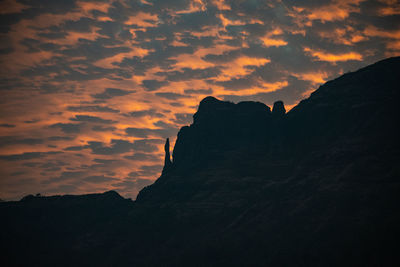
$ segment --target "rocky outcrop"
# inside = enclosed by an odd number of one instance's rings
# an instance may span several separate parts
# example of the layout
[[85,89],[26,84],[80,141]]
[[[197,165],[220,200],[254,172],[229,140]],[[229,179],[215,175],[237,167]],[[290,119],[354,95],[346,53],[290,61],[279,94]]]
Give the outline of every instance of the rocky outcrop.
[[284,116],[286,112],[283,101],[276,101],[273,106],[272,115],[275,117],[282,117]]
[[246,150],[250,151],[261,150],[268,154],[271,149],[273,153],[282,150],[282,143],[285,137],[284,128],[284,116],[286,112],[283,101],[275,101],[272,113],[270,108],[263,103],[247,101],[236,104],[229,102],[219,100],[210,96],[205,98],[200,102],[198,110],[193,117],[193,125],[182,127],[178,134],[176,143],[173,152],[173,159],[172,164],[167,157],[167,150],[166,154],[164,170],[172,168],[176,170],[190,170],[194,167],[203,167],[212,161],[221,160],[229,156],[229,151]]
[[286,143],[287,135],[288,133],[286,132],[285,125],[286,121],[285,120],[286,109],[285,109],[283,101],[276,101],[273,106],[272,113],[271,127],[270,134],[269,145],[270,143],[269,150],[269,154],[275,158],[289,150],[289,149]]
[[164,148],[165,153],[164,166],[162,172],[162,174],[166,174],[169,170],[170,169],[172,164],[170,156],[170,147],[169,138],[167,138],[166,141]]
[[219,100],[213,97],[206,97],[200,103],[198,110],[193,116],[194,120],[192,125],[183,127],[179,132],[173,152],[173,166],[178,169],[191,168],[195,165],[201,166],[209,162],[222,159],[227,152],[243,148],[248,148],[256,146],[261,149],[270,135],[271,111],[269,107],[262,103],[258,102],[241,102],[237,104]]

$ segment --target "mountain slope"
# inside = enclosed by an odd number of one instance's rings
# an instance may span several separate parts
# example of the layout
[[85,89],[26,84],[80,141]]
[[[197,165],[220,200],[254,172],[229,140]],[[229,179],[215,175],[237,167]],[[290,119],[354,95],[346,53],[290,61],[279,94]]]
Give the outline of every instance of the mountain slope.
[[[400,182],[399,115],[398,108],[400,73],[400,57],[384,60],[355,72],[346,74],[322,86],[308,98],[286,114],[282,102],[276,102],[272,110],[262,103],[246,102],[235,104],[208,97],[201,101],[192,125],[181,128],[171,158],[167,141],[165,165],[162,175],[157,181],[140,192],[135,202],[124,200],[112,193],[64,200],[63,204],[53,200],[31,197],[22,201],[0,203],[0,211],[6,215],[0,226],[10,231],[1,234],[1,244],[10,265],[33,264],[56,265],[202,266],[395,266],[399,264],[397,242],[400,236],[399,224]],[[28,245],[20,245],[28,238]],[[44,214],[52,214],[50,219]]]

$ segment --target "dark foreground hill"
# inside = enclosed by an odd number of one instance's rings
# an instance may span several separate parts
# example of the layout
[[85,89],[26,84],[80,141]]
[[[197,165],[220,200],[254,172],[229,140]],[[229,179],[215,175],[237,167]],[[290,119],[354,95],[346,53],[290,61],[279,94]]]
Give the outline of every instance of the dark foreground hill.
[[399,266],[400,210],[400,167],[399,124],[400,58],[390,58],[328,82],[286,114],[282,102],[276,102],[272,110],[262,103],[246,102],[235,104],[208,97],[201,101],[192,125],[180,129],[171,160],[167,141],[165,165],[162,175],[154,184],[143,189],[134,202],[124,199],[114,192],[80,196],[27,197],[20,201],[0,203],[1,220],[1,261],[8,265],[61,266],[215,266]]

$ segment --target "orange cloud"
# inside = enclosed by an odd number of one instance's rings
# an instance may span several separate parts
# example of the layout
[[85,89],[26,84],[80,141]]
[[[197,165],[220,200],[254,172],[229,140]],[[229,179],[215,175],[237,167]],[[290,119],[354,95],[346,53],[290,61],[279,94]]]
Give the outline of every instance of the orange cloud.
[[400,13],[400,6],[398,2],[398,0],[379,0],[379,2],[380,2],[387,5],[378,9],[378,14],[381,16],[386,16],[399,15]]
[[339,54],[328,53],[320,51],[316,51],[306,47],[306,48],[302,49],[308,54],[315,58],[319,61],[325,61],[334,63],[336,62],[340,62],[352,60],[360,61],[363,59],[362,55],[356,52],[343,53]]
[[87,15],[89,15],[91,10],[97,10],[106,13],[111,5],[110,3],[100,2],[86,2],[78,1],[77,4],[82,11]]
[[189,5],[188,9],[175,12],[177,13],[175,14],[185,14],[197,12],[204,11],[206,10],[206,7],[205,2],[204,4],[202,0],[192,0]]
[[366,36],[361,32],[357,30],[350,26],[347,26],[343,28],[336,28],[332,31],[323,31],[318,33],[320,37],[327,39],[333,42],[333,43],[349,45],[354,45],[359,42],[364,41],[368,39],[368,37]]
[[195,69],[211,67],[213,66],[213,64],[205,61],[197,54],[193,54],[183,54],[170,58],[177,61],[174,65],[174,67],[179,69],[184,68],[190,68]]
[[[5,71],[7,71],[9,76],[16,73],[22,69],[30,67],[43,61],[51,58],[57,54],[45,51],[33,53],[29,53],[26,51],[26,47],[21,44],[23,39],[31,38],[32,39],[38,39],[36,28],[46,28],[58,25],[68,20],[76,21],[83,17],[89,17],[92,15],[84,13],[94,9],[90,6],[82,5],[83,9],[63,14],[52,14],[48,13],[42,14],[31,19],[23,19],[17,23],[11,26],[10,30],[7,34],[8,40],[8,44],[13,47],[13,52],[2,56],[0,60],[8,64],[4,64]],[[46,40],[47,42],[62,45],[68,45],[75,44],[78,39],[82,38],[90,40],[94,40],[103,36],[97,33],[100,28],[93,27],[91,33],[68,32],[67,38],[52,40]],[[105,5],[99,5],[97,10],[107,10]],[[31,26],[35,24],[35,28]]]
[[84,39],[93,41],[101,37],[105,37],[105,36],[98,33],[97,31],[101,29],[96,27],[92,27],[91,32],[86,33],[76,32],[71,31],[66,34],[68,35],[64,38],[50,41],[49,42],[61,45],[72,45],[77,43],[79,39]]
[[15,1],[16,0],[5,0],[0,3],[0,13],[1,15],[8,14],[20,13],[25,9],[29,8],[29,6],[25,5]]
[[188,68],[197,69],[202,68],[213,67],[215,64],[208,62],[203,59],[203,57],[210,54],[215,55],[220,55],[224,53],[238,48],[224,44],[218,44],[214,46],[209,48],[201,48],[197,50],[192,54],[183,54],[170,58],[178,62],[174,64],[174,68],[180,69],[183,68]]
[[107,21],[114,21],[109,17],[105,16],[101,16],[96,19],[99,21],[104,21],[102,22]]
[[270,60],[266,58],[259,58],[253,57],[244,56],[237,58],[232,61],[225,63],[221,65],[223,67],[220,75],[213,80],[220,81],[227,81],[235,78],[239,78],[247,75],[253,72],[253,70],[249,67],[257,67],[262,66],[270,62]]
[[281,39],[274,39],[266,37],[261,37],[263,38],[259,38],[263,41],[264,46],[269,47],[276,46],[274,47],[284,46],[288,44],[287,42]]
[[185,47],[189,46],[188,44],[181,42],[177,40],[175,40],[169,44],[172,46],[179,47]]
[[399,40],[397,41],[390,42],[387,44],[387,48],[391,50],[400,50],[400,42]]
[[381,29],[379,29],[373,26],[369,26],[364,30],[364,34],[368,36],[376,37],[380,37],[394,39],[400,39],[400,30],[389,31]]
[[[400,50],[399,42],[400,38],[400,30],[394,30],[390,31],[379,29],[373,26],[369,26],[364,30],[364,34],[371,37],[376,37],[385,38],[386,43],[386,47],[388,50],[392,50],[397,51],[395,50]],[[386,56],[394,56],[398,55],[398,52],[389,51],[385,51]]]
[[255,84],[256,85],[250,85],[246,88],[238,90],[229,90],[229,88],[225,88],[217,85],[213,87],[214,91],[214,95],[218,96],[231,95],[233,91],[235,92],[235,96],[249,96],[261,93],[268,93],[272,92],[277,91],[289,85],[290,84],[286,81],[280,81],[272,83],[269,83],[264,81],[260,79],[256,79]]
[[274,46],[276,47],[280,46],[284,46],[288,44],[286,41],[276,36],[282,35],[283,34],[283,30],[281,28],[277,27],[276,27],[271,31],[267,32],[264,36],[259,38],[263,43],[265,47],[270,47]]
[[319,20],[323,22],[330,21],[341,21],[349,17],[350,13],[359,13],[360,9],[357,5],[366,0],[336,0],[329,4],[314,8],[306,8],[299,6],[293,6],[293,13],[290,13],[290,15],[304,22],[307,26],[311,26],[313,20]]
[[223,29],[216,26],[205,26],[207,27],[203,27],[201,32],[191,32],[191,36],[192,35],[196,37],[203,37],[214,36],[218,36],[220,35],[220,31],[223,30]]
[[291,74],[294,76],[298,78],[299,79],[312,82],[314,84],[321,84],[326,82],[326,78],[329,76],[327,72],[321,71],[319,72],[309,72],[305,73]]
[[140,0],[141,3],[144,4],[153,6],[153,3],[151,2],[149,2],[145,0]]
[[226,5],[225,0],[213,0],[212,3],[220,10],[231,10],[231,8],[227,3]]
[[[290,84],[286,81],[270,83],[260,80],[259,80],[256,86],[249,86],[249,88],[243,89],[239,91],[235,91],[236,95],[252,95],[260,93],[268,93],[272,92],[277,91],[289,85],[287,84]],[[225,90],[226,93],[232,91]]]
[[150,53],[152,50],[143,49],[143,48],[136,46],[132,46],[131,45],[132,51],[124,53],[120,53],[110,57],[99,60],[93,63],[93,65],[105,68],[112,68],[116,67],[112,64],[114,63],[121,63],[124,58],[128,58],[136,56],[142,58]]
[[238,20],[231,20],[225,17],[223,14],[219,14],[218,17],[220,18],[221,22],[222,23],[224,27],[232,25],[237,25],[235,26],[241,25],[245,25],[246,23],[242,21]]
[[134,25],[145,28],[150,27],[156,27],[158,22],[158,15],[144,12],[139,12],[133,16],[129,17],[129,19],[123,24],[128,25]]
[[379,9],[379,15],[383,16],[387,16],[398,15],[400,14],[400,6],[396,6],[398,7],[384,7]]

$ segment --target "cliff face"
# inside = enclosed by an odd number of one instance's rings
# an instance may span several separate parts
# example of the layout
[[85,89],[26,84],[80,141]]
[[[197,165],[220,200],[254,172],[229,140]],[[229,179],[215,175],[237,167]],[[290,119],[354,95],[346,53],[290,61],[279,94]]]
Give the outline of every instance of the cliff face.
[[[1,222],[2,229],[14,229],[2,235],[3,244],[12,244],[1,249],[17,264],[30,262],[51,265],[68,255],[64,265],[80,264],[143,266],[346,266],[398,266],[397,244],[400,237],[398,204],[400,200],[400,175],[399,116],[398,107],[400,76],[400,58],[390,58],[352,73],[346,74],[322,86],[308,98],[287,113],[281,100],[275,103],[272,110],[262,103],[252,102],[231,103],[208,97],[202,100],[190,126],[183,127],[179,132],[171,160],[168,139],[165,146],[165,166],[161,177],[153,184],[143,189],[134,203],[122,201],[112,193],[113,202],[120,205],[106,205],[102,202],[79,199],[89,204],[85,212],[75,206],[63,205],[63,213],[75,217],[86,214],[94,226],[90,227],[85,221],[69,220],[53,211],[57,205],[32,205],[37,210],[42,209],[37,218],[26,210],[28,203],[39,203],[35,197],[27,202],[1,203],[0,208],[6,219]],[[54,220],[48,220],[45,214],[57,214],[56,224],[61,228],[47,227],[54,224]],[[50,229],[43,241],[36,241],[44,229]],[[34,245],[18,246],[25,237]],[[23,221],[28,219],[33,224],[27,229]],[[24,252],[30,256],[22,259],[17,256]],[[49,255],[47,261],[40,260],[41,255]],[[57,236],[58,242],[51,242],[51,236]],[[108,197],[100,198],[108,203]]]
[[[180,130],[173,152],[173,160],[168,173],[164,173],[156,183],[144,189],[138,196],[138,202],[147,201],[168,201],[168,194],[172,199],[182,197],[187,200],[183,195],[192,198],[195,191],[200,194],[204,185],[215,182],[210,177],[221,171],[221,176],[227,179],[219,185],[233,184],[237,176],[243,179],[243,175],[269,180],[276,176],[291,178],[295,177],[295,170],[311,168],[303,172],[326,172],[328,168],[354,170],[358,168],[354,164],[362,165],[364,161],[373,161],[375,157],[391,157],[390,162],[394,160],[395,155],[391,151],[398,149],[398,128],[399,70],[400,58],[392,58],[367,67],[356,72],[346,74],[322,86],[308,98],[295,107],[287,115],[282,101],[276,101],[272,110],[264,104],[255,102],[243,102],[236,104],[209,97],[202,100],[197,111],[193,116],[194,120],[192,125],[184,127]],[[381,166],[383,173],[390,172]],[[169,190],[162,187],[165,183]]]

